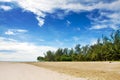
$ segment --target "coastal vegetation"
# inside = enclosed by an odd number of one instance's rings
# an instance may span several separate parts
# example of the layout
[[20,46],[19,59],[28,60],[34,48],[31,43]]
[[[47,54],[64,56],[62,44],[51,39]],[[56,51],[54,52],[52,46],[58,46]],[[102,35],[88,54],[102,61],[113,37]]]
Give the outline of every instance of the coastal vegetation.
[[102,38],[97,40],[97,43],[93,45],[88,45],[82,46],[79,44],[77,44],[74,48],[68,49],[70,48],[60,48],[55,51],[55,52],[50,50],[45,53],[44,52],[44,57],[40,56],[37,57],[37,60],[40,61],[119,61],[120,59],[120,30],[118,30],[112,33],[111,34],[109,37],[105,36],[102,36]]

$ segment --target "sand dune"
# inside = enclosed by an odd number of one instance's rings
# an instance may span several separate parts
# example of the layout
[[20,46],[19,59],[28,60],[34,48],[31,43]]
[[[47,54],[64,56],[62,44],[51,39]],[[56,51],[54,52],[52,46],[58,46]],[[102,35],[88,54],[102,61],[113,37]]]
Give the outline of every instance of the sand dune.
[[80,78],[76,78],[72,76],[68,76],[68,75],[62,73],[58,73],[50,70],[39,67],[34,66],[32,65],[21,63],[4,62],[0,62],[0,80],[88,80],[86,79]]

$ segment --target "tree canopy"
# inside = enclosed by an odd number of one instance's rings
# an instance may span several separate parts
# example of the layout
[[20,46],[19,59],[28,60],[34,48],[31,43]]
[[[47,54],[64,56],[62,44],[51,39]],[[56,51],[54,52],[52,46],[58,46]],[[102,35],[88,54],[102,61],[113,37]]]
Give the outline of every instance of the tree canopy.
[[79,44],[76,45],[75,48],[67,49],[69,48],[63,48],[65,49],[59,48],[58,50],[54,52],[52,51],[48,51],[46,52],[44,57],[39,56],[38,58],[37,56],[37,60],[40,61],[114,61],[118,60],[116,61],[120,60],[120,30],[118,30],[114,32],[110,35],[110,38],[106,37],[107,36],[102,36],[102,38],[97,40],[97,43],[93,45],[88,45],[80,47],[82,46]]

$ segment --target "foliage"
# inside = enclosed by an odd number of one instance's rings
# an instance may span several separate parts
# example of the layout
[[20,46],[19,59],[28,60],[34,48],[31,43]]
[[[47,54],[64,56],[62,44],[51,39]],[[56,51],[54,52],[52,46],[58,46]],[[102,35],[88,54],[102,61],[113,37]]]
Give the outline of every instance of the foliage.
[[44,57],[40,57],[40,56],[36,59],[40,61],[42,60],[49,61],[113,61],[120,60],[120,30],[117,30],[117,31],[111,34],[110,38],[109,38],[105,36],[102,37],[102,39],[98,39],[97,43],[93,45],[88,46],[90,45],[82,46],[81,48],[80,44],[78,44],[74,47],[76,48],[67,49],[69,48],[63,48],[65,49],[59,48],[56,52],[48,51],[46,52]]

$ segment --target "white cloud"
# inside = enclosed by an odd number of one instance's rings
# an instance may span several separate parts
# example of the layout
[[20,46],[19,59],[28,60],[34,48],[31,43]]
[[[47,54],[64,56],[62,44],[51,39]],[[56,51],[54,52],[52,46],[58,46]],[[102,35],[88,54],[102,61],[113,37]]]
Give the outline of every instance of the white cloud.
[[[38,21],[39,22],[38,25],[41,26],[44,24],[44,19],[46,15],[46,13],[54,13],[56,9],[66,10],[64,11],[67,12],[72,11],[77,12],[81,10],[91,10],[92,8],[91,7],[87,7],[79,3],[74,3],[74,1],[72,0],[55,0],[49,1],[51,0],[9,0],[10,3],[10,1],[12,2],[16,2],[18,5],[20,7],[24,9],[24,11],[28,11],[34,13],[37,17],[36,18]],[[7,1],[9,1],[7,0],[5,0]]]
[[[20,29],[16,29],[16,32],[24,33],[29,31],[28,30]],[[14,28],[14,30],[15,30],[15,29]]]
[[15,35],[28,32],[27,30],[21,29],[9,29],[4,33],[7,35]]
[[41,27],[44,23],[44,19],[39,17],[38,15],[36,18],[38,21],[38,25]]
[[4,33],[7,35],[14,35],[16,34],[12,31],[9,30]]
[[96,8],[101,9],[110,10],[115,11],[119,11],[120,10],[120,6],[119,3],[120,5],[120,0],[116,0],[110,3],[99,2],[99,3],[95,5]]
[[[97,9],[101,10],[100,11],[100,16],[99,16],[96,18],[92,17],[94,16],[88,17],[93,20],[93,24],[95,24],[92,26],[105,25],[110,26],[106,28],[110,28],[115,29],[119,26],[116,25],[118,25],[120,21],[119,17],[116,16],[120,16],[120,0],[113,0],[109,1],[101,0],[83,0],[85,1],[79,0],[51,0],[53,1],[47,0],[3,0],[5,1],[1,0],[0,1],[5,2],[13,2],[17,4],[21,8],[25,11],[27,11],[31,12],[36,15],[36,19],[38,20],[38,24],[39,26],[43,26],[45,22],[45,18],[48,12],[49,14],[53,13],[56,13],[56,10],[59,9],[64,11],[62,15],[58,13],[56,14],[58,14],[58,18],[62,18],[65,16],[63,15],[69,14],[70,11],[74,12],[91,11]],[[111,18],[109,19],[105,19],[104,17],[104,20],[101,20],[104,16],[108,18]],[[112,27],[109,25],[114,24],[112,25],[116,27]],[[108,11],[112,12],[114,13],[109,13]],[[98,29],[104,28],[103,26],[100,28]],[[103,24],[103,21],[107,21],[105,22]]]
[[3,11],[8,11],[12,9],[12,7],[4,5],[1,5],[0,8],[1,9],[5,10]]
[[12,2],[14,0],[0,0],[0,2]]
[[[92,16],[94,16],[94,12],[91,16],[91,13],[89,16],[88,15],[89,19],[93,20],[93,26],[89,29],[96,29],[111,28],[115,30],[120,28],[119,27],[118,25],[120,25],[119,21],[120,23],[120,17],[119,19],[120,13],[120,7],[119,3],[120,5],[120,0],[115,0],[117,1],[114,1],[110,3],[99,2],[99,3],[94,6],[96,7],[94,8],[99,9],[99,14],[98,12],[99,16],[95,17]],[[105,17],[108,19],[103,18]]]
[[107,28],[107,26],[105,25],[95,25],[91,27],[90,30],[94,29],[98,29]]
[[49,46],[41,46],[35,45],[31,43],[25,42],[20,42],[15,40],[2,37],[0,37],[0,60],[3,61],[36,61],[36,58],[39,56],[43,56],[43,52],[44,53],[49,50],[51,50],[55,51],[56,49],[56,48]]
[[68,27],[71,23],[68,19],[66,22],[66,23]]

